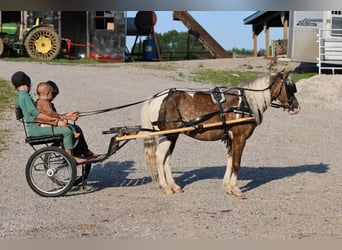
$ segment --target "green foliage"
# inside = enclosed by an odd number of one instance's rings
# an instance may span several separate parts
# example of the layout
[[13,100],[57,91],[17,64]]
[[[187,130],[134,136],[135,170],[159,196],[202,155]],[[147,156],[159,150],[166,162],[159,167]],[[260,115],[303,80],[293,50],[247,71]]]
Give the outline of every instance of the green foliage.
[[[15,97],[15,92],[13,88],[7,81],[3,80],[0,79],[0,121],[2,118],[2,112],[12,107],[14,107]],[[10,130],[2,128],[0,130],[0,151],[4,149],[6,144],[7,136]]]
[[239,49],[235,47],[231,50],[228,50],[228,53],[238,55],[250,56],[253,55],[253,50],[247,50],[243,48],[241,49]]
[[[161,33],[156,33],[157,40],[162,60],[173,60],[196,59],[201,58],[211,58],[212,56],[203,47],[195,36],[186,32],[179,32],[175,30],[172,30],[165,33],[159,34]],[[143,41],[139,41],[136,45],[133,54],[139,54],[143,53]]]

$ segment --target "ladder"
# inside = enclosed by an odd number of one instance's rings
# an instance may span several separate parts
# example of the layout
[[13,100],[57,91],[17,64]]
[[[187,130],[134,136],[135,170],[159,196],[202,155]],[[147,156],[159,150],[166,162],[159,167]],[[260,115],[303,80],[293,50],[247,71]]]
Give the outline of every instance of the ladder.
[[188,28],[188,30],[199,35],[198,39],[199,41],[202,45],[210,54],[216,58],[226,58],[231,57],[217,41],[198,23],[187,11],[173,11],[173,20],[182,21],[184,25]]

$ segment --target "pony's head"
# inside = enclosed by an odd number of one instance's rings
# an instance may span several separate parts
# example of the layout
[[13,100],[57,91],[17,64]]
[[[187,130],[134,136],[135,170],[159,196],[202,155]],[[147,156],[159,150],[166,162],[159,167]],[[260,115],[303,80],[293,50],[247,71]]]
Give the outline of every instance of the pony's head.
[[291,79],[289,75],[289,71],[282,71],[275,74],[272,74],[270,78],[271,85],[270,86],[272,106],[279,108],[281,107],[288,111],[289,114],[293,115],[299,113],[300,109],[299,104],[294,94],[297,92],[296,86],[292,79]]

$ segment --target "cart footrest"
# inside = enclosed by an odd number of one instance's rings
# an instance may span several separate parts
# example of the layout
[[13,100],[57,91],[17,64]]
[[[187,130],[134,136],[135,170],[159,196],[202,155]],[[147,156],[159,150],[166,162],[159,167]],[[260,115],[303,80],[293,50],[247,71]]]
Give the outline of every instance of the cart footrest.
[[100,162],[101,162],[107,159],[107,157],[108,159],[107,154],[101,154],[96,157],[95,157],[89,159],[84,163],[83,164],[93,163]]
[[137,132],[141,131],[141,126],[124,126],[120,127],[115,127],[111,128],[107,131],[104,131],[101,133],[106,134],[117,134],[121,135],[132,134],[139,133]]
[[116,136],[113,136],[110,141],[110,143],[106,154],[101,154],[96,157],[89,159],[84,163],[82,164],[92,163],[101,162],[105,160],[115,153],[119,148],[120,150],[119,141],[116,140]]

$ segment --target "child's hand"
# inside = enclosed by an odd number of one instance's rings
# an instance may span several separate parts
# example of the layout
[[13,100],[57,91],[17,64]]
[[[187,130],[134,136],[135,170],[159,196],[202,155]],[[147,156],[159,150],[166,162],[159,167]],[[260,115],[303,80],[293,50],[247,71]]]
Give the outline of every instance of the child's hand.
[[63,118],[74,121],[76,121],[79,117],[80,112],[78,111],[73,111],[71,112],[70,112],[63,116]]
[[66,127],[64,128],[68,127],[67,123],[65,121],[61,120],[59,120],[57,124],[57,126],[62,127]]

